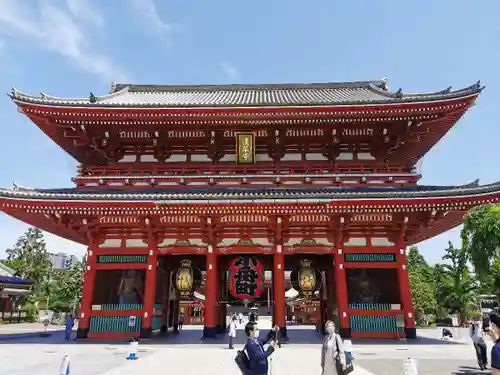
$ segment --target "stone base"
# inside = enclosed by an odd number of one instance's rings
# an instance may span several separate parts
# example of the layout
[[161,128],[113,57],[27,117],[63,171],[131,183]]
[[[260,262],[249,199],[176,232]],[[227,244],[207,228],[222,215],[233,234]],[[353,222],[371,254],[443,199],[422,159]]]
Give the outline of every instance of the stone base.
[[214,327],[216,334],[223,334],[224,332],[224,327],[223,329],[222,325],[218,325],[220,324],[217,325]]
[[88,328],[78,328],[76,332],[76,338],[79,339],[83,339],[87,338],[88,334]]
[[348,338],[347,339],[351,338],[351,329],[349,328],[339,328],[339,333],[342,338],[344,339]]
[[407,339],[417,339],[417,332],[416,328],[405,328],[404,330],[406,338]]
[[152,336],[152,328],[141,328],[140,333],[140,338],[151,338]]
[[204,326],[203,331],[202,340],[207,339],[215,339],[217,333],[215,327],[210,327]]
[[284,327],[280,327],[279,330],[279,340],[283,342],[289,341],[289,339],[287,333],[287,328],[286,326]]

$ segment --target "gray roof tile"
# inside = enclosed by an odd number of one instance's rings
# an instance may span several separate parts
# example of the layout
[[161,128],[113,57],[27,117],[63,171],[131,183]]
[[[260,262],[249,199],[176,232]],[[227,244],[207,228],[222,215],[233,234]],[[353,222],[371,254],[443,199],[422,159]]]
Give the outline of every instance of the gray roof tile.
[[295,188],[173,188],[105,189],[79,189],[75,188],[59,189],[29,189],[25,188],[9,189],[0,189],[0,197],[33,200],[69,200],[122,201],[193,200],[255,200],[272,199],[276,200],[289,199],[303,200],[318,199],[340,200],[357,199],[391,199],[474,196],[479,195],[500,193],[500,182],[480,186],[475,182],[461,186],[421,186],[394,188],[388,187],[325,188],[319,187]]
[[410,93],[404,94],[401,89],[396,92],[388,92],[386,80],[380,81],[370,81],[339,83],[332,83],[245,85],[155,85],[113,84],[110,94],[95,97],[91,102],[90,97],[76,99],[55,97],[44,94],[37,96],[26,94],[13,89],[11,96],[14,100],[35,103],[61,106],[126,107],[234,107],[249,106],[294,106],[381,104],[443,100],[464,97],[478,94],[483,88],[479,83],[460,90],[453,91],[449,88],[438,92],[417,94]]

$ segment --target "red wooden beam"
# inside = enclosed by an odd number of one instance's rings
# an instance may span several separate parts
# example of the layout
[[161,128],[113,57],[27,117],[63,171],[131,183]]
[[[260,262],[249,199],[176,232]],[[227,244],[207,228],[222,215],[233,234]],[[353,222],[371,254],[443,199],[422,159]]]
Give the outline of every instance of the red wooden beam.
[[358,332],[352,331],[351,334],[352,338],[371,339],[393,339],[404,338],[405,336],[404,332],[399,332],[401,333],[395,332]]
[[90,311],[90,316],[142,316],[144,312],[144,308],[139,310],[94,310]]
[[370,246],[356,247],[352,247],[348,246],[343,248],[344,254],[351,253],[359,253],[363,254],[370,253],[394,253],[400,249],[398,247],[397,249],[395,245],[393,246]]
[[88,338],[93,339],[104,339],[108,340],[109,339],[113,340],[118,339],[123,339],[136,338],[140,336],[140,332],[89,332],[87,335]]
[[402,315],[404,311],[400,310],[370,310],[348,309],[349,316],[391,316]]

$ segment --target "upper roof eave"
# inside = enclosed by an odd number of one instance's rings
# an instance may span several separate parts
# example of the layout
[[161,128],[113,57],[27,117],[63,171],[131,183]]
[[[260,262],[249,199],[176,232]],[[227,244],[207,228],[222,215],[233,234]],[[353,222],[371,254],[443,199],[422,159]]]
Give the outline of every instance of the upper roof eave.
[[123,189],[79,189],[75,188],[61,189],[0,189],[0,198],[19,200],[56,201],[72,201],[129,202],[134,201],[138,202],[179,201],[189,201],[193,203],[211,201],[221,201],[242,202],[270,200],[276,202],[293,200],[307,202],[314,200],[323,202],[335,200],[343,201],[348,200],[402,200],[407,199],[468,197],[500,194],[500,182],[480,186],[476,182],[460,186],[422,186],[399,188],[380,188],[376,187],[358,188],[268,188],[264,189],[252,188],[212,188],[148,189],[143,188],[124,191]]
[[479,95],[484,88],[479,81],[475,84],[452,92],[451,87],[437,92],[425,93],[403,93],[402,89],[395,92],[388,91],[386,81],[368,81],[333,83],[273,84],[255,85],[149,85],[115,84],[109,94],[97,97],[92,94],[87,98],[60,98],[41,93],[39,97],[24,93],[13,88],[9,95],[18,105],[22,103],[41,106],[93,108],[212,108],[281,107],[295,107],[388,105],[411,103],[444,101]]

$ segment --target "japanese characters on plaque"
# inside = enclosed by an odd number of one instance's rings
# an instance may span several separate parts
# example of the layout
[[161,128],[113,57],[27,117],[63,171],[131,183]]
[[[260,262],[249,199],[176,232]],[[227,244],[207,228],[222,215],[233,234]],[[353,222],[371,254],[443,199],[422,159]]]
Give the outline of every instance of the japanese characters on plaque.
[[236,140],[237,162],[243,164],[255,163],[255,133],[236,133]]
[[264,269],[262,264],[257,258],[246,256],[241,256],[236,258],[232,261],[230,266],[231,280],[230,292],[233,297],[240,300],[248,300],[257,298],[261,296],[264,290]]

